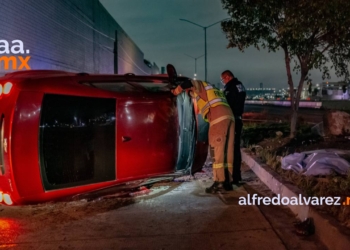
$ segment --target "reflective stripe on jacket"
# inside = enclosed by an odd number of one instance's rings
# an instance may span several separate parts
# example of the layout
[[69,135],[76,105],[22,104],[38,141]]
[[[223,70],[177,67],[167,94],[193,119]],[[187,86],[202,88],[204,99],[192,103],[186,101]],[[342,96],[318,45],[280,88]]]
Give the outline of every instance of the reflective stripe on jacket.
[[225,97],[224,93],[218,89],[212,86],[207,84],[206,82],[202,82],[203,85],[205,89],[207,95],[208,101],[203,100],[198,94],[194,93],[197,103],[199,110],[203,117],[203,119],[207,121],[206,115],[208,114],[209,110],[211,107],[215,107],[221,105],[229,106]]

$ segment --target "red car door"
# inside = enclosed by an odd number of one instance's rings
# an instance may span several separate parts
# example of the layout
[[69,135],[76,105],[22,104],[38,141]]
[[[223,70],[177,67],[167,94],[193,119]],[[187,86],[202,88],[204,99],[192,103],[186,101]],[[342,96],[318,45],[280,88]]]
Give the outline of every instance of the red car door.
[[131,178],[173,172],[176,164],[178,147],[178,121],[175,98],[173,98],[167,93],[154,93],[156,94],[130,99],[117,99],[117,120],[116,139],[117,145],[116,149],[117,153],[117,179]]

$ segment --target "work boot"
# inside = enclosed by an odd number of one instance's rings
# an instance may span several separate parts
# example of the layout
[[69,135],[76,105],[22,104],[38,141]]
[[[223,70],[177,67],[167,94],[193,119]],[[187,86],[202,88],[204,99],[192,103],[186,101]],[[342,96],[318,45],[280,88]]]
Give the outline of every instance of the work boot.
[[226,182],[226,180],[223,184],[224,189],[227,191],[232,191],[233,189],[232,184],[230,182]]
[[239,181],[235,181],[231,182],[231,184],[237,186],[238,187],[242,186],[242,183]]
[[220,182],[215,181],[212,186],[209,187],[205,189],[205,192],[208,193],[212,193],[212,194],[217,192],[223,190],[224,186],[223,188],[223,184],[224,183]]

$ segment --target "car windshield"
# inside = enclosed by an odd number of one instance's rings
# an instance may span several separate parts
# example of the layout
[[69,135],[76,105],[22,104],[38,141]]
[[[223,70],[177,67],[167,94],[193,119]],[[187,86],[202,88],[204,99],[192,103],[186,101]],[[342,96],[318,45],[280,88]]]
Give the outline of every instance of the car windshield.
[[118,92],[165,92],[170,91],[170,88],[168,83],[159,81],[160,82],[155,82],[135,81],[116,81],[112,82],[83,82],[82,84],[84,85],[111,91]]

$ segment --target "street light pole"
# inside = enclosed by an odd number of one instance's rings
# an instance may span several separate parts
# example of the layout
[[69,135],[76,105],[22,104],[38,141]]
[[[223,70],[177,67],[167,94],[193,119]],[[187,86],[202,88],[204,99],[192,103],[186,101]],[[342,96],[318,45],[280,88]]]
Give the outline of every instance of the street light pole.
[[192,55],[185,54],[185,55],[194,59],[195,61],[195,68],[194,75],[195,79],[197,75],[196,72],[197,72],[196,67],[196,63],[197,59],[198,59],[204,56],[204,54],[200,56],[196,57],[190,56]]
[[207,83],[207,35],[206,37],[207,32],[205,31],[207,31],[207,27],[203,27],[204,31],[205,48],[205,80]]
[[214,26],[214,25],[230,18],[225,18],[225,19],[218,21],[212,24],[207,26],[203,26],[193,22],[186,19],[180,19],[178,20],[188,22],[190,23],[197,26],[202,28],[204,31],[204,44],[205,50],[204,48],[205,54],[205,81],[207,81],[207,34],[207,28]]

